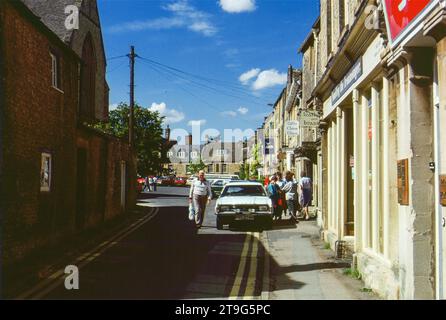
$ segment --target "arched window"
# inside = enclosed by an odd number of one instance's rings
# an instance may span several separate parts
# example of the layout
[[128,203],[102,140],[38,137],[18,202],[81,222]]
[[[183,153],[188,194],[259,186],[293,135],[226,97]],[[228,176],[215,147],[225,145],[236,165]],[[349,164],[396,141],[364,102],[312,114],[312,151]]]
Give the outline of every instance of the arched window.
[[89,33],[86,37],[83,45],[82,54],[81,81],[81,106],[80,110],[81,116],[91,119],[95,119],[95,97],[96,75],[96,57],[93,44],[92,38]]

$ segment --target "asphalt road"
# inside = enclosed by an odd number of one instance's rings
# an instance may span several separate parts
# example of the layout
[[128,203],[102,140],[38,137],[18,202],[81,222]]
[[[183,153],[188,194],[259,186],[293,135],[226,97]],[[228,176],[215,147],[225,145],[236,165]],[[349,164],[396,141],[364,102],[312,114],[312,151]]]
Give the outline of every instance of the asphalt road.
[[111,247],[103,251],[93,252],[85,262],[80,263],[78,290],[67,290],[61,281],[52,289],[37,291],[35,298],[44,299],[216,299],[258,298],[261,296],[265,250],[259,240],[261,233],[257,230],[241,225],[235,230],[217,230],[214,211],[215,200],[208,207],[202,229],[197,230],[193,222],[188,221],[188,189],[162,187],[155,193],[146,193],[141,196],[140,205],[149,207],[156,212],[147,223],[143,221],[130,232],[111,242]]

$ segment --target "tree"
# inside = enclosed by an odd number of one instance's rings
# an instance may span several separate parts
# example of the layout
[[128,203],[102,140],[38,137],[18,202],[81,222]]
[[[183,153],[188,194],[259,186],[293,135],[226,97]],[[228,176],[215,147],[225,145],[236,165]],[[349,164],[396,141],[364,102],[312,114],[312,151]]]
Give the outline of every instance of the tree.
[[253,176],[258,177],[258,170],[261,166],[260,162],[260,158],[259,154],[260,148],[259,144],[255,144],[252,151],[252,156],[253,154],[254,160],[252,164],[251,163],[250,172],[250,176]]
[[188,165],[189,169],[188,172],[189,170],[192,174],[196,174],[200,171],[205,169],[206,167],[206,166],[202,160],[201,156],[200,159],[200,160],[195,163],[192,163],[192,162]]
[[[164,118],[157,112],[153,112],[135,103],[134,112],[134,143],[137,159],[138,173],[144,176],[160,172],[162,168],[162,155],[164,142],[162,137],[163,133],[162,125]],[[123,139],[128,137],[128,123],[130,108],[126,103],[120,103],[118,108],[109,112],[109,122],[100,122],[95,125],[95,128]]]

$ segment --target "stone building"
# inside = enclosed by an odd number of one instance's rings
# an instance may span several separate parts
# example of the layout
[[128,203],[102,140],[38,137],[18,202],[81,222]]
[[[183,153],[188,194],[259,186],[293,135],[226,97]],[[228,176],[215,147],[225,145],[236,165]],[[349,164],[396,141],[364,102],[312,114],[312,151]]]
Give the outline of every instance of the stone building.
[[[2,70],[2,85],[5,93],[2,99],[2,143],[3,147],[1,175],[4,247],[3,258],[9,263],[21,258],[34,249],[49,246],[81,230],[94,226],[123,212],[134,205],[136,183],[135,158],[126,141],[91,129],[88,124],[107,119],[108,109],[108,88],[105,78],[105,56],[96,1],[59,0],[55,1],[32,0],[12,1],[1,1],[0,19]],[[64,9],[71,4],[79,10],[79,29],[67,30],[65,23],[67,16]]]
[[307,69],[304,65],[304,97],[314,101],[315,107],[321,109],[321,142],[323,195],[320,219],[324,238],[334,248],[338,240],[353,252],[354,267],[359,270],[367,286],[387,299],[421,299],[444,298],[444,250],[445,239],[444,178],[445,166],[443,145],[446,136],[441,124],[445,122],[444,72],[445,13],[445,1],[431,1],[407,2],[404,7],[397,8],[396,1],[366,1],[321,0],[320,29],[311,41],[317,50],[314,70],[309,73],[317,74],[315,84],[310,97],[305,91]]

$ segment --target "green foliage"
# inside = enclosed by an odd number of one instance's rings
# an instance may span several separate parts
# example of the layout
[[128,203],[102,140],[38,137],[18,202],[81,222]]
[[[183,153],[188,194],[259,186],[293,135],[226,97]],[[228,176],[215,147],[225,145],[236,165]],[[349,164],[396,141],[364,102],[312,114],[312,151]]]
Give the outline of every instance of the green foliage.
[[373,290],[369,288],[365,288],[365,287],[359,290],[362,292],[367,293],[372,293],[373,291]]
[[198,162],[194,163],[190,163],[189,166],[189,171],[193,174],[198,174],[198,172],[205,169],[206,167],[200,156],[200,160]]
[[357,269],[348,268],[343,270],[343,274],[352,277],[354,279],[360,280],[362,277],[360,273]]
[[324,249],[328,250],[331,249],[330,243],[326,242],[324,245]]
[[[135,103],[134,112],[135,124],[134,128],[135,148],[137,155],[138,169],[138,173],[144,176],[161,172],[163,160],[162,156],[165,152],[162,136],[163,132],[162,125],[164,118],[160,116],[158,112],[153,112]],[[109,116],[109,122],[101,122],[95,125],[94,127],[105,132],[121,138],[128,137],[128,123],[130,107],[125,103],[120,103],[117,109],[110,111]]]
[[261,168],[260,161],[260,153],[259,155],[260,148],[259,144],[255,144],[253,148],[252,153],[254,160],[249,169],[249,174],[250,178],[252,176],[258,177],[258,169]]

